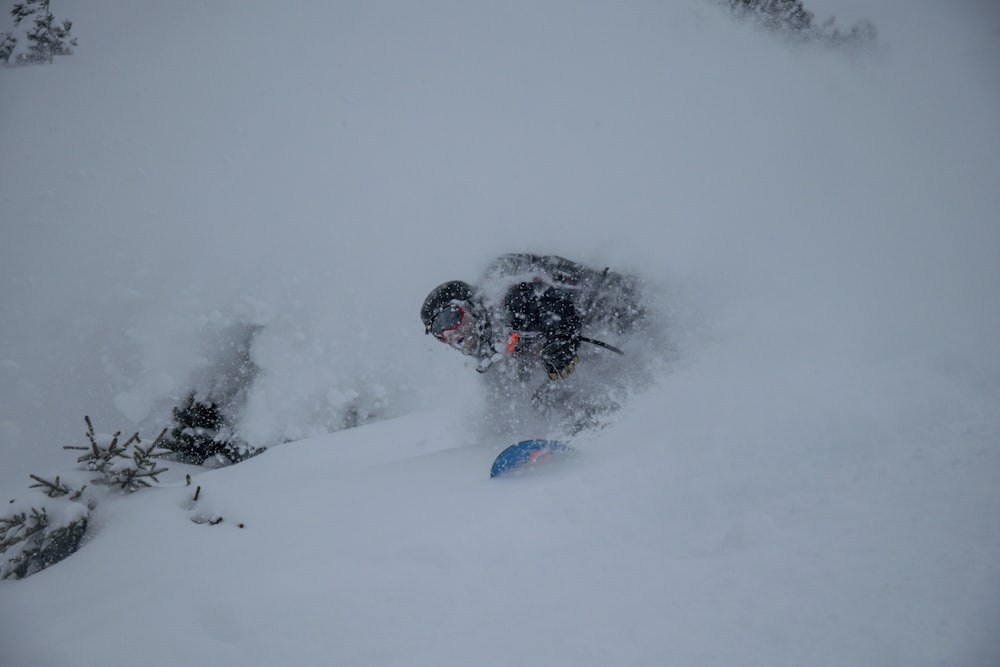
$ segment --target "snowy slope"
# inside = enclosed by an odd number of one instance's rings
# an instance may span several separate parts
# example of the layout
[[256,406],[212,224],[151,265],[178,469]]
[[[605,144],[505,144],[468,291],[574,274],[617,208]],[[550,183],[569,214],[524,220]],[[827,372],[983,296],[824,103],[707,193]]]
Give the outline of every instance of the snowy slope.
[[[995,629],[1000,618],[1000,224],[1000,99],[995,86],[997,11],[985,3],[815,3],[815,13],[876,22],[882,51],[855,55],[789,44],[732,21],[708,3],[442,2],[307,3],[291,12],[266,3],[61,2],[55,13],[73,19],[81,47],[52,67],[0,69],[0,492],[23,501],[29,475],[68,469],[63,444],[79,444],[84,413],[101,429],[160,430],[187,389],[212,377],[232,327],[260,326],[251,354],[260,369],[239,428],[253,444],[280,444],[239,466],[213,471],[175,467],[165,487],[104,503],[95,511],[90,541],[73,557],[23,581],[0,581],[0,665],[416,665],[421,664],[992,665],[1000,661]],[[514,249],[551,252],[644,275],[669,313],[670,349],[641,359],[666,369],[602,430],[579,436],[575,458],[515,479],[488,480],[489,463],[507,441],[479,425],[485,406],[472,368],[422,335],[416,311],[428,288],[448,278],[472,278],[493,255]],[[371,408],[381,420],[336,432],[352,410]]]

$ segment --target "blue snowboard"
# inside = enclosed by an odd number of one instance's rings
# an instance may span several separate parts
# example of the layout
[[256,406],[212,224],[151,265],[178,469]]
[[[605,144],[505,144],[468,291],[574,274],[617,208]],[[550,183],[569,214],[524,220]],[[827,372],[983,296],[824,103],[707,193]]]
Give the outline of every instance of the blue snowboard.
[[514,470],[522,469],[549,461],[555,455],[561,455],[573,451],[570,447],[558,441],[542,439],[535,439],[522,441],[507,448],[498,455],[493,464],[490,475],[491,478],[503,475]]

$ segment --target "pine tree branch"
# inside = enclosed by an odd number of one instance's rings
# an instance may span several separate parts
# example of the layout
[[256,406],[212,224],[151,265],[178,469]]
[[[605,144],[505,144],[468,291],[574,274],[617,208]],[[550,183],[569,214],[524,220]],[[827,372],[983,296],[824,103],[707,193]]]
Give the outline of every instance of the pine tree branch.
[[29,488],[42,488],[47,495],[52,498],[69,495],[71,500],[76,500],[81,496],[86,486],[76,490],[61,482],[60,477],[56,476],[55,481],[53,482],[32,474],[28,476],[38,482],[29,486]]

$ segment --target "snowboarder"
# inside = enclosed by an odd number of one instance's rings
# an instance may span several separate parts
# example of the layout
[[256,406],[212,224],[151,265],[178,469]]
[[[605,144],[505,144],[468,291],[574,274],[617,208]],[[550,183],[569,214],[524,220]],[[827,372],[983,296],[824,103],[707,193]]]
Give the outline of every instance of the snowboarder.
[[522,378],[540,363],[550,380],[566,379],[575,370],[579,360],[578,348],[582,341],[617,350],[611,346],[582,334],[609,335],[626,333],[639,324],[645,315],[639,299],[637,279],[605,270],[601,271],[557,256],[522,254],[503,254],[490,264],[478,286],[456,280],[443,283],[432,290],[423,302],[420,313],[427,334],[478,360],[477,371],[484,372],[501,360],[511,360]]

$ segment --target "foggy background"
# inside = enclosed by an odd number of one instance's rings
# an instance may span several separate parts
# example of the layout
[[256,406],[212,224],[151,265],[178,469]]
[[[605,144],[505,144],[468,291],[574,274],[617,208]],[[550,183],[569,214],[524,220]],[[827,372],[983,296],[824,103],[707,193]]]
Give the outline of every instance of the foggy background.
[[103,430],[163,428],[180,398],[210,379],[239,327],[260,326],[251,355],[260,369],[239,427],[251,444],[268,444],[334,430],[351,406],[373,405],[386,417],[476,390],[469,367],[423,335],[415,312],[428,289],[445,279],[472,279],[494,255],[512,250],[553,253],[644,276],[677,312],[676,339],[693,365],[704,346],[730,353],[749,386],[758,366],[806,374],[810,364],[849,375],[898,364],[927,371],[973,396],[997,396],[1000,336],[998,193],[997,11],[988,2],[810,2],[817,21],[835,13],[840,26],[869,18],[880,31],[875,50],[859,52],[785,43],[780,37],[734,21],[717,5],[691,0],[677,3],[364,3],[320,3],[292,10],[239,3],[58,3],[56,16],[74,19],[79,48],[52,66],[0,70],[0,457],[0,483],[21,485],[28,473],[63,459],[62,444],[79,443],[85,413]]

